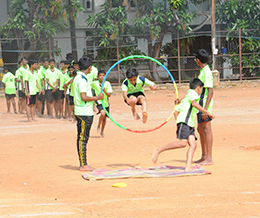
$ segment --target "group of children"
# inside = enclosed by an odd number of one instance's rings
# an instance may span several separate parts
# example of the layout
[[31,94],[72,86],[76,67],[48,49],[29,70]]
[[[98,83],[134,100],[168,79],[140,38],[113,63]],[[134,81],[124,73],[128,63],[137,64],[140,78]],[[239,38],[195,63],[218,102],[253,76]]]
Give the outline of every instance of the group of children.
[[[56,69],[54,60],[49,61],[45,60],[41,69],[36,61],[29,61],[27,66],[26,58],[21,61],[21,65],[15,76],[9,75],[12,73],[6,73],[3,81],[5,85],[6,95],[6,99],[10,98],[12,103],[15,95],[15,87],[7,85],[6,80],[10,78],[18,83],[19,102],[18,106],[20,113],[22,109],[22,98],[26,96],[28,122],[30,119],[30,113],[33,121],[35,117],[35,105],[36,99],[43,102],[42,99],[46,98],[48,115],[52,118],[53,104],[56,117],[66,116],[66,109],[64,116],[63,111],[64,99],[72,107],[68,107],[68,115],[75,116],[77,123],[77,147],[80,165],[79,171],[91,171],[95,169],[87,164],[87,144],[94,114],[93,105],[94,101],[100,115],[98,123],[97,130],[104,138],[104,130],[106,123],[106,114],[100,100],[103,100],[103,104],[109,113],[109,98],[113,92],[111,85],[108,81],[104,81],[103,91],[101,94],[101,88],[106,72],[102,70],[98,71],[92,64],[92,59],[87,57],[82,57],[79,61],[70,66],[66,61],[60,63],[61,70]],[[185,171],[192,171],[191,164],[196,147],[195,126],[195,117],[197,113],[198,127],[202,150],[202,158],[196,162],[205,165],[213,164],[212,157],[212,148],[213,140],[210,121],[216,117],[212,114],[213,80],[212,74],[207,63],[209,55],[203,48],[196,52],[196,63],[201,68],[199,78],[195,78],[190,81],[190,88],[185,96],[182,100],[176,99],[177,106],[175,114],[177,126],[177,137],[180,141],[170,143],[164,146],[155,148],[153,153],[152,160],[155,164],[160,153],[167,150],[185,147],[188,143],[187,159]],[[142,120],[145,124],[149,116],[146,110],[146,98],[144,94],[143,86],[146,85],[152,90],[159,88],[156,84],[146,78],[139,76],[137,69],[133,68],[126,71],[126,78],[122,84],[123,97],[126,104],[130,106],[134,119],[139,120],[140,118],[136,109],[137,104],[142,106]],[[43,109],[39,113],[43,114]],[[10,111],[10,102],[9,104],[9,113]],[[42,109],[41,105],[38,109]]]

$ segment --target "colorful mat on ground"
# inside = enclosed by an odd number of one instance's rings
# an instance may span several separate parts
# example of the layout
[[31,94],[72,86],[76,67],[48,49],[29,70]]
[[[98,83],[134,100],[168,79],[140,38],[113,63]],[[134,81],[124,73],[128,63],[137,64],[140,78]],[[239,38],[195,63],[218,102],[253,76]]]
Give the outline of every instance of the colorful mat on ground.
[[83,178],[87,180],[93,180],[114,179],[138,178],[146,178],[167,177],[187,176],[204,175],[211,174],[211,172],[206,170],[199,165],[194,166],[192,171],[188,172],[184,172],[184,167],[180,167],[163,165],[161,166],[160,166],[145,168],[144,169],[140,167],[133,168],[129,168],[117,170],[99,169],[93,171],[87,174],[86,173],[82,175]]

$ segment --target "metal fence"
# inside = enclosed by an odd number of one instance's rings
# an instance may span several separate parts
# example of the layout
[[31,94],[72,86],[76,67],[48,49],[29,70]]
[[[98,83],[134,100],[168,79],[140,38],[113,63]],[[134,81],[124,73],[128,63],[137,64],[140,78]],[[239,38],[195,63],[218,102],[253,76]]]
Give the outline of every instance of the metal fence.
[[[238,30],[230,32],[226,31],[216,31],[216,43],[218,51],[214,54],[212,53],[211,44],[211,31],[198,32],[187,35],[180,35],[177,33],[170,33],[165,36],[160,51],[160,55],[157,59],[165,65],[178,83],[186,82],[198,75],[199,70],[194,60],[194,53],[200,48],[206,49],[210,54],[210,59],[209,63],[211,67],[214,64],[216,70],[220,71],[220,80],[233,80],[256,79],[260,79],[260,46],[259,29],[253,30]],[[100,69],[107,70],[116,62],[129,54],[141,54],[149,56],[148,49],[149,42],[146,35],[120,35],[114,39],[110,39],[109,47],[100,46],[101,36],[92,36],[88,35],[86,30],[86,37],[77,37],[77,49],[78,57],[85,55],[92,58],[96,66]],[[18,59],[23,56],[29,59],[55,58],[58,62],[66,57],[66,54],[71,52],[70,41],[70,37],[55,37],[44,42],[31,42],[27,39],[16,39],[18,38],[1,39],[3,61],[5,66],[8,66],[13,74],[17,68]],[[149,61],[141,59],[137,60],[122,63],[113,69],[107,79],[113,84],[120,84],[125,78],[126,69],[131,66],[135,66],[141,74],[153,80],[152,73],[156,73],[159,75],[158,83],[166,83],[172,81],[164,69],[158,67],[155,72],[149,68]],[[153,44],[158,43],[155,38],[151,43]],[[215,56],[215,63],[212,62],[212,55]],[[20,48],[23,44],[23,49]]]

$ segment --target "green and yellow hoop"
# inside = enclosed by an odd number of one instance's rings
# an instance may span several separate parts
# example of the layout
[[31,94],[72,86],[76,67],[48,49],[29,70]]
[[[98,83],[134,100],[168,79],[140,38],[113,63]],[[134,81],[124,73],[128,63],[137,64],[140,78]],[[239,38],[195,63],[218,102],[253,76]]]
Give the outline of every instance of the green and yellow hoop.
[[[124,58],[120,60],[110,67],[110,68],[107,72],[102,83],[101,89],[101,93],[103,93],[103,87],[108,75],[114,67],[124,61],[131,59],[147,59],[157,63],[160,66],[168,73],[173,83],[175,90],[176,100],[178,97],[178,92],[177,87],[175,81],[173,77],[167,68],[161,63],[157,60],[153,58],[147,56],[139,55],[133,55]],[[176,105],[175,106],[173,111],[168,119],[158,126],[152,129],[144,130],[132,130],[121,125],[114,120],[110,115],[106,109],[104,104],[103,100],[101,100],[103,108],[105,111],[105,112],[112,122],[118,126],[119,127],[125,130],[136,133],[145,133],[153,131],[158,129],[165,125],[173,116],[175,111]]]

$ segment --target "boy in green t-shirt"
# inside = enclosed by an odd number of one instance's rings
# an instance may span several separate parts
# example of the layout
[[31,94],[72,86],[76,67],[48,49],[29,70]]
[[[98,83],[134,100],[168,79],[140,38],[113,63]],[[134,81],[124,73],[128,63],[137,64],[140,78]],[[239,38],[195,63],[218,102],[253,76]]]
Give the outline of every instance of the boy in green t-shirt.
[[66,92],[66,106],[68,111],[68,115],[69,121],[75,121],[74,110],[74,101],[73,97],[74,97],[72,89],[73,87],[73,83],[74,79],[77,74],[77,72],[74,68],[73,66],[69,66],[68,69],[69,76],[68,74],[66,82],[63,87]]
[[22,92],[22,80],[20,72],[20,70],[19,70],[22,65],[22,61],[18,61],[18,68],[15,73],[15,80],[17,87],[19,100],[18,101],[18,111],[19,115],[21,113],[23,113],[22,106],[22,104],[23,98],[21,98],[19,97],[19,93]]
[[138,75],[138,70],[134,68],[132,68],[127,70],[126,75],[127,79],[124,80],[122,84],[123,97],[126,104],[130,106],[131,106],[132,113],[134,117],[134,119],[139,120],[140,118],[136,110],[136,105],[141,105],[142,107],[142,119],[143,123],[146,123],[148,116],[147,112],[146,111],[146,96],[145,98],[143,87],[144,85],[149,86],[150,89],[153,90],[157,89],[158,87],[155,83],[145,78]]
[[16,114],[17,114],[15,101],[14,99],[16,95],[15,80],[15,76],[10,72],[9,72],[8,68],[4,67],[4,75],[2,81],[4,87],[6,100],[7,108],[7,113],[10,113],[10,102],[12,103],[15,115]]
[[[104,133],[104,129],[106,124],[106,118],[107,116],[103,108],[102,102],[100,101],[95,101],[96,105],[97,108],[99,112],[96,114],[100,114],[100,115],[97,128],[97,132],[103,137],[105,137]],[[95,81],[91,83],[91,87],[93,91],[93,95],[96,96],[100,94],[101,93],[101,89],[102,83],[106,74],[107,73],[103,70],[99,70],[101,71],[98,71],[98,80]],[[104,97],[103,103],[104,103],[106,109],[109,113],[109,98],[113,92],[110,82],[106,81],[105,81],[103,89]]]
[[[206,50],[202,49],[200,49],[196,52],[195,56],[196,58],[195,60],[197,64],[200,68],[200,73],[198,77],[204,84],[204,87],[200,96],[200,99],[199,104],[205,109],[210,112],[212,112],[213,100],[213,94],[214,96],[213,87],[213,78],[212,73],[207,63],[209,58],[209,54]],[[213,136],[211,126],[211,118],[207,116],[208,115],[202,112],[197,113],[198,126],[198,130],[200,137],[202,153],[201,159],[195,162],[201,165],[212,165],[213,163],[212,154],[213,140]]]
[[192,167],[191,166],[196,147],[196,139],[194,131],[194,126],[197,110],[199,110],[206,114],[214,120],[215,116],[206,110],[197,103],[200,97],[199,96],[201,93],[204,85],[199,79],[195,78],[190,81],[190,88],[185,96],[177,107],[174,115],[176,120],[177,126],[177,138],[181,140],[175,141],[168,144],[164,146],[155,148],[153,152],[152,160],[155,164],[157,162],[159,154],[164,151],[173,149],[184,148],[189,143],[189,148],[187,152],[187,158],[186,163],[185,172],[192,171]]
[[87,57],[82,57],[79,61],[80,70],[77,75],[74,79],[73,83],[74,101],[74,111],[77,122],[77,147],[80,164],[79,171],[92,171],[95,169],[87,164],[87,154],[86,156],[87,148],[87,143],[89,138],[89,134],[93,120],[93,101],[100,100],[104,98],[104,93],[100,94],[94,97],[92,95],[91,86],[88,80],[86,75],[91,72],[92,63],[92,59]]
[[38,121],[35,119],[36,109],[36,96],[38,91],[40,95],[41,94],[41,90],[38,83],[37,78],[37,72],[38,62],[35,60],[30,60],[29,62],[28,60],[29,70],[25,73],[23,78],[25,82],[25,92],[27,97],[26,102],[27,100],[27,114],[28,122],[34,121]]

